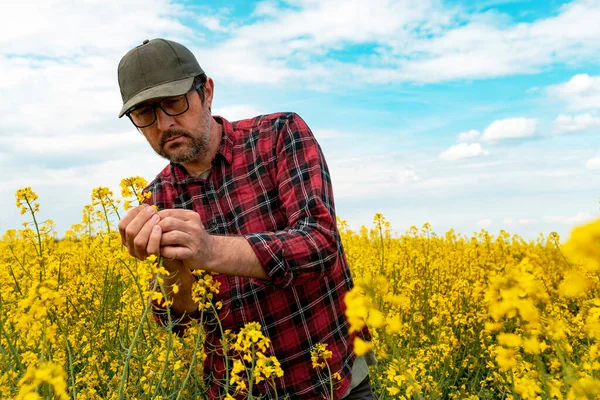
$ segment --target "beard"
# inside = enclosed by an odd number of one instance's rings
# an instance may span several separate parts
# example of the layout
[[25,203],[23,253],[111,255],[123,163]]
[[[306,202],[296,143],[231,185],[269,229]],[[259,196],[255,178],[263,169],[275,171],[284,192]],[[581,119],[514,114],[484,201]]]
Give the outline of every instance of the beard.
[[[191,133],[187,131],[178,129],[173,129],[166,132],[161,139],[160,146],[156,153],[174,163],[179,163],[181,164],[193,161],[207,154],[209,145],[209,131],[195,131]],[[172,138],[179,136],[189,139],[185,142],[175,143],[169,145],[169,150],[167,150],[165,146],[167,141]]]

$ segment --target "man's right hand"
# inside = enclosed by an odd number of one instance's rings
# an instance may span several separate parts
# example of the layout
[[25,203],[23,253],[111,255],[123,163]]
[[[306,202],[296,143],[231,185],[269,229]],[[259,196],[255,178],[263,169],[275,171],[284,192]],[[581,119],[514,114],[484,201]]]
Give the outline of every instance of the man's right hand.
[[138,259],[143,260],[152,254],[159,255],[160,251],[160,244],[162,233],[160,226],[158,224],[160,217],[154,208],[144,204],[130,210],[120,221],[118,226],[122,242],[127,248],[130,254]]

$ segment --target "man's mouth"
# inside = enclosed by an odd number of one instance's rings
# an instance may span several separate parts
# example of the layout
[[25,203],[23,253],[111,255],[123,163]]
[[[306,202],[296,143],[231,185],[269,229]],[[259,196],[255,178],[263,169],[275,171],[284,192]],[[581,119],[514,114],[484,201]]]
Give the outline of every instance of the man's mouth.
[[181,135],[177,135],[170,138],[165,141],[163,147],[169,144],[170,143],[175,141],[179,139],[185,137]]

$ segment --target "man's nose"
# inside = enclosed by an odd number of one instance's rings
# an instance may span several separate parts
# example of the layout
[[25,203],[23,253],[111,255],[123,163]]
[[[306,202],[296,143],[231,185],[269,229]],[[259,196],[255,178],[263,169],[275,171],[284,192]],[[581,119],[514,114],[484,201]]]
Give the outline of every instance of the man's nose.
[[160,131],[164,132],[170,129],[174,126],[174,118],[165,113],[160,107],[156,107],[155,111],[156,113],[156,121],[157,127]]

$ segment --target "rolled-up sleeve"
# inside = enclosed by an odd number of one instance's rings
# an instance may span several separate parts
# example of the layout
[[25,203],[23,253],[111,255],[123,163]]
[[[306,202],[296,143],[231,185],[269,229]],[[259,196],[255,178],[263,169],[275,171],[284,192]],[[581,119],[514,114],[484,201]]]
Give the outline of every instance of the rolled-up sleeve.
[[288,220],[288,228],[275,232],[261,232],[244,235],[250,244],[265,270],[270,277],[270,281],[254,280],[256,284],[269,285],[284,288],[320,279],[332,273],[339,264],[338,259],[341,245],[337,231],[332,188],[329,171],[321,149],[307,124],[296,114],[291,114],[286,123],[280,129],[276,145],[277,159],[276,171],[278,192],[281,206]]

